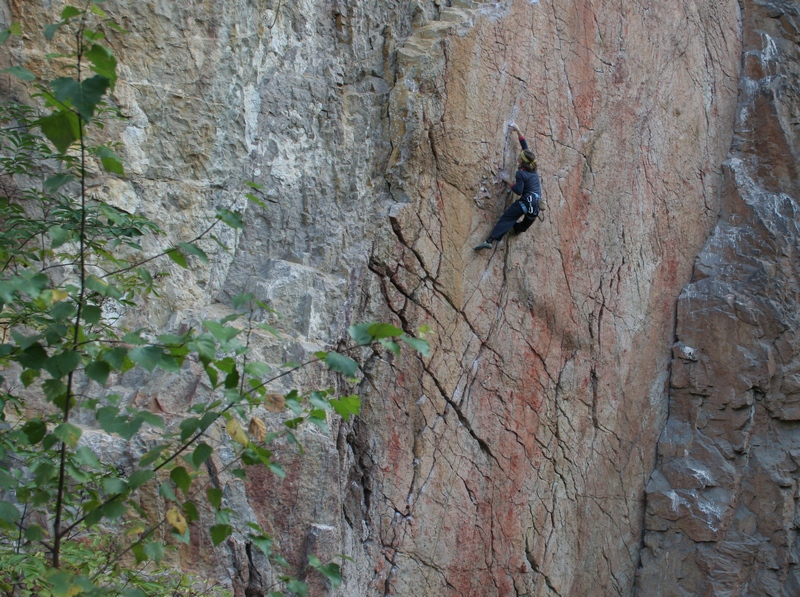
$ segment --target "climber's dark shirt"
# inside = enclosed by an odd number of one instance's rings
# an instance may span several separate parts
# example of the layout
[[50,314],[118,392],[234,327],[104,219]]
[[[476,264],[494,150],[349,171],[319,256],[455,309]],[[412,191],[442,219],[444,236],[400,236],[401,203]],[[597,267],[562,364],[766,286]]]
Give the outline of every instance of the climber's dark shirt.
[[[541,197],[541,183],[537,172],[532,172],[527,170],[519,169],[516,173],[516,178],[515,183],[511,187],[511,191],[519,196],[523,196],[528,193],[534,193],[537,197]],[[525,138],[521,137],[519,139],[523,151],[528,150],[528,146]]]

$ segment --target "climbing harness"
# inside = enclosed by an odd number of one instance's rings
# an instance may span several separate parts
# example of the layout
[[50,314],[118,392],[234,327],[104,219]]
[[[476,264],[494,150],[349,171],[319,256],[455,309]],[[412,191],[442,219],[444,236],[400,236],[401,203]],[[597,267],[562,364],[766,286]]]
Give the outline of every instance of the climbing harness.
[[539,214],[539,194],[529,192],[522,196],[519,201],[526,218],[531,220],[536,219]]

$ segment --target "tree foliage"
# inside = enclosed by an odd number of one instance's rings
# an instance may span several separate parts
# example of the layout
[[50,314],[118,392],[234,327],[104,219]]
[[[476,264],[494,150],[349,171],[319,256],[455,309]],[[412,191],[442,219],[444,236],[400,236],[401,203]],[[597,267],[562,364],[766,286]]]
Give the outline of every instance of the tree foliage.
[[[164,568],[169,551],[192,540],[193,524],[205,512],[215,521],[208,531],[215,547],[236,533],[257,547],[280,568],[287,563],[273,548],[273,539],[254,523],[240,524],[205,468],[217,449],[211,434],[224,431],[236,452],[226,466],[232,475],[246,477],[248,466],[265,466],[279,478],[286,476],[269,446],[280,437],[297,443],[296,429],[307,422],[325,429],[330,416],[349,418],[360,413],[360,397],[322,389],[274,394],[268,383],[297,368],[319,363],[349,379],[357,374],[359,364],[343,352],[318,351],[308,362],[273,369],[251,357],[247,338],[255,323],[251,310],[270,307],[251,294],[234,298],[232,314],[173,335],[126,327],[117,316],[160,287],[157,265],[167,259],[186,269],[193,260],[209,261],[199,242],[220,226],[243,227],[242,215],[226,208],[198,235],[157,254],[146,255],[144,239],[163,234],[157,224],[86,194],[92,164],[98,164],[108,176],[125,176],[124,165],[113,144],[102,141],[103,123],[118,116],[108,94],[116,84],[117,62],[106,38],[122,32],[96,0],[64,8],[59,21],[44,28],[49,42],[62,36],[71,51],[50,57],[60,64],[69,64],[62,76],[44,82],[21,64],[3,71],[29,86],[34,107],[9,101],[0,106],[0,559],[0,593],[10,596],[190,595],[202,591],[189,578]],[[191,363],[201,366],[211,389],[211,399],[196,405],[175,425],[107,390],[108,381],[138,367],[150,372],[178,373]],[[85,437],[86,425],[128,442],[149,430],[147,449],[136,463],[125,470],[97,454]],[[402,342],[427,355],[427,343],[385,323],[354,325],[349,331],[357,346],[378,342],[396,354]],[[308,565],[336,586],[341,580],[340,566],[311,557]],[[286,574],[270,595],[305,594],[306,585]],[[143,508],[138,497],[146,490],[161,497],[165,505],[162,516]],[[260,410],[289,413],[277,429],[254,414]],[[0,43],[21,32],[16,25],[0,33]]]

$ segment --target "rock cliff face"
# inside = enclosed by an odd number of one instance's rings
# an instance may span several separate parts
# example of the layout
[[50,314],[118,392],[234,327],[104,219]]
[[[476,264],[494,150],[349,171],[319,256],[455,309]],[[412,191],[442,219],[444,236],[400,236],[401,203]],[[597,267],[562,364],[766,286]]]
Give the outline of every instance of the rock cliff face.
[[639,594],[648,596],[709,595],[800,595],[800,543],[797,536],[798,464],[798,352],[798,259],[797,200],[799,196],[797,115],[800,86],[798,56],[800,16],[796,2],[743,2],[743,55],[735,135],[729,159],[723,164],[725,181],[718,224],[696,261],[692,281],[680,294],[670,387],[669,418],[658,448],[658,465],[648,484],[645,544],[638,583]]
[[[773,586],[790,587],[796,487],[792,449],[798,382],[794,371],[796,127],[796,13],[788,3],[716,0],[689,3],[509,0],[497,3],[371,0],[250,0],[174,2],[150,0],[134,3],[108,2],[130,33],[114,42],[123,71],[114,99],[130,118],[118,130],[131,176],[127,182],[96,182],[106,198],[162,222],[172,239],[185,239],[252,178],[265,185],[269,210],[243,205],[248,226],[230,255],[217,250],[212,265],[174,274],[161,300],[130,314],[169,329],[208,313],[224,312],[231,295],[249,290],[284,314],[294,340],[279,346],[259,339],[258,349],[277,360],[341,341],[350,322],[383,319],[412,332],[425,323],[432,329],[430,359],[368,351],[362,355],[364,410],[354,424],[333,423],[331,435],[306,431],[304,457],[287,448],[282,456],[288,479],[255,475],[247,485],[224,477],[227,504],[269,528],[298,574],[309,555],[348,554],[340,595],[514,595],[541,596],[632,595],[678,595]],[[546,207],[541,222],[489,252],[473,253],[510,200],[500,174],[513,175],[518,145],[505,126],[515,119],[538,157]],[[183,566],[217,578],[240,595],[266,595],[275,574],[240,537],[212,551],[200,543],[182,553]],[[187,370],[178,378],[127,375],[115,381],[117,393],[152,401],[176,417],[204,394],[200,371]],[[61,3],[4,0],[0,14],[31,29],[56,19]],[[33,70],[43,49],[31,39],[11,50]],[[309,577],[312,595],[330,594],[320,581]],[[745,40],[744,77],[738,81]]]

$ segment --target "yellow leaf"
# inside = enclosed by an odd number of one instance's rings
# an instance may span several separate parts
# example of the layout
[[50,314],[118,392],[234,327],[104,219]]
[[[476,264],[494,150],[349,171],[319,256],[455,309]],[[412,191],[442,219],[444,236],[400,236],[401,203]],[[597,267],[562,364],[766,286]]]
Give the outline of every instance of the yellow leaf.
[[60,302],[70,297],[69,293],[60,289],[53,289],[52,294],[54,302]]
[[74,597],[79,594],[83,592],[83,589],[79,586],[75,585],[71,585],[66,595],[68,597]]
[[143,524],[137,523],[130,528],[124,533],[129,536],[138,534],[143,532],[147,529]]
[[236,419],[232,419],[226,424],[226,429],[232,439],[243,446],[247,446],[249,442],[248,438],[246,434],[239,423]]
[[253,417],[250,421],[248,431],[253,438],[257,441],[261,442],[265,440],[266,434],[266,425],[261,419]]
[[285,399],[283,395],[277,394],[267,394],[264,398],[264,405],[265,409],[271,412],[278,413],[283,411],[285,404]]
[[179,534],[183,534],[186,530],[187,526],[187,523],[184,517],[177,507],[174,506],[168,510],[166,514],[166,520]]

